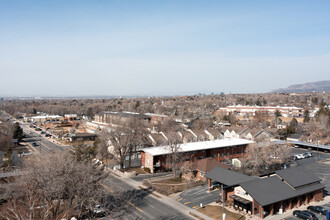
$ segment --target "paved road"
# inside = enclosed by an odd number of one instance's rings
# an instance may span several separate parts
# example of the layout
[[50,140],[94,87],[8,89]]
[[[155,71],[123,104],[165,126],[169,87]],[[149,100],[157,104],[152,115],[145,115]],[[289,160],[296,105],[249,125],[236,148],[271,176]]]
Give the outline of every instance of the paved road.
[[22,128],[26,136],[25,141],[31,143],[31,144],[34,142],[38,144],[38,146],[34,148],[42,154],[45,154],[55,152],[53,151],[58,151],[62,152],[67,150],[70,149],[70,146],[65,146],[59,145],[51,141],[51,139],[47,138],[41,136],[40,132],[38,132],[33,129],[29,128],[27,124],[20,123],[20,125]]
[[219,199],[220,199],[220,190],[215,190],[211,192],[207,192],[208,188],[206,185],[204,186],[199,186],[185,191],[176,198],[177,201],[191,208],[195,209],[201,206],[200,205],[200,204],[205,205],[214,202]]
[[[125,213],[121,216],[116,216],[115,220],[116,219],[131,220],[154,219],[167,220],[167,219],[171,220],[175,220],[194,219],[159,201],[151,195],[147,193],[138,200],[132,202],[125,209]],[[133,190],[137,190],[121,180],[111,175],[105,180],[101,183],[106,187],[106,190],[119,192]]]

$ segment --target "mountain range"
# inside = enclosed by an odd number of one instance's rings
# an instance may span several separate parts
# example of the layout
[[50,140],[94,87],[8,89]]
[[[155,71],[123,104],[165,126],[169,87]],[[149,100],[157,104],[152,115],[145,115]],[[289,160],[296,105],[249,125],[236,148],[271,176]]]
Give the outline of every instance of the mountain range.
[[324,91],[329,92],[330,90],[330,80],[324,80],[326,81],[308,82],[309,83],[290,85],[290,86],[286,88],[282,88],[271,91],[273,93],[280,93],[284,92],[291,93],[313,92],[322,92]]

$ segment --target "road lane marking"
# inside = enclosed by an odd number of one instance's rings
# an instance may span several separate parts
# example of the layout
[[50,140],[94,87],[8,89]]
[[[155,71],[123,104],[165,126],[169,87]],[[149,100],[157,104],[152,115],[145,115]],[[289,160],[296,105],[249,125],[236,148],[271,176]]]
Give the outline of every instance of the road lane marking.
[[193,206],[195,207],[191,207],[194,209],[198,208],[200,206]]
[[180,198],[176,201],[180,201],[184,198]]
[[109,191],[113,193],[113,190],[112,190],[103,184],[102,183],[98,183]]
[[192,202],[187,202],[183,204],[185,204],[185,205],[190,203]]
[[144,212],[139,208],[130,202],[128,201],[127,200],[128,204],[129,204],[133,207],[135,208],[142,213]]
[[[130,202],[128,200],[127,203],[142,213],[144,212],[139,208]],[[101,183],[99,183],[99,184],[109,191],[113,193],[113,190],[112,190],[103,184]]]

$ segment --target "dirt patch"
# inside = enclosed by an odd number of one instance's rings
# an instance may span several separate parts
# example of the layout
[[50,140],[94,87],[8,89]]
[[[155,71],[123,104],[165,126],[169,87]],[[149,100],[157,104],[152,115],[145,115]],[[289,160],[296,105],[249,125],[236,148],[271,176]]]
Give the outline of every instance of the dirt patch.
[[[219,206],[206,205],[205,207],[198,209],[197,210],[197,211],[206,215],[210,217],[210,218],[217,219],[222,219],[222,214],[223,216],[222,210],[223,209]],[[240,214],[231,212],[226,209],[225,208],[226,219],[229,220],[244,220],[246,219],[245,216],[241,215]]]
[[179,177],[176,178],[172,178],[157,180],[154,181],[150,180],[145,180],[144,179],[143,184],[149,187],[153,190],[165,195],[168,196],[171,194],[181,192],[188,189],[197,186],[202,185],[205,183],[202,181],[188,181],[183,178]]
[[142,174],[149,174],[146,172],[141,168],[137,167],[138,168],[134,168],[126,169],[122,170],[122,172],[131,172],[135,171],[137,175]]
[[187,182],[189,181],[185,181],[182,177],[177,177],[175,178],[165,179],[157,181],[153,181],[153,183],[159,183],[170,184],[174,184]]

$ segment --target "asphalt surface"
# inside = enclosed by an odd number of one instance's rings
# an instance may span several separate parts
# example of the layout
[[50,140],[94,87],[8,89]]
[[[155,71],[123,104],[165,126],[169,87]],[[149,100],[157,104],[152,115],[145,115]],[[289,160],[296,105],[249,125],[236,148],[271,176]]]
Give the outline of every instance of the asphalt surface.
[[[141,198],[136,200],[131,201],[127,201],[128,205],[124,207],[123,213],[119,216],[113,215],[113,219],[133,220],[148,219],[175,220],[194,219],[176,210],[159,201],[147,192],[144,195],[142,194]],[[101,182],[105,187],[105,191],[116,192],[131,191],[136,189],[127,184],[121,180],[111,175],[105,180]]]
[[199,186],[185,191],[175,198],[177,201],[193,209],[197,209],[202,203],[202,205],[206,205],[220,199],[220,191],[219,189],[209,192],[208,191],[208,187],[209,186],[205,185],[203,186]]
[[32,145],[33,141],[34,142],[38,144],[38,146],[34,147],[39,153],[44,154],[52,153],[56,151],[58,151],[62,152],[70,149],[70,146],[65,146],[59,145],[53,142],[52,141],[50,138],[43,137],[40,133],[40,132],[28,127],[28,124],[19,123],[22,128],[26,136],[24,140]]
[[294,148],[292,151],[293,156],[295,154],[307,152],[311,152],[313,156],[313,157],[303,159],[293,162],[300,166],[304,166],[306,168],[310,170],[317,176],[321,179],[321,183],[325,185],[325,190],[328,195],[329,195],[330,191],[330,153],[318,152],[314,151],[310,151],[303,149]]
[[[326,220],[326,216],[324,215],[319,214],[315,213],[314,213],[317,217],[319,220]],[[300,219],[294,216],[290,216],[292,217],[283,218],[286,220],[295,220]],[[321,206],[323,206],[323,207],[329,210],[330,210],[330,203],[326,204]]]

